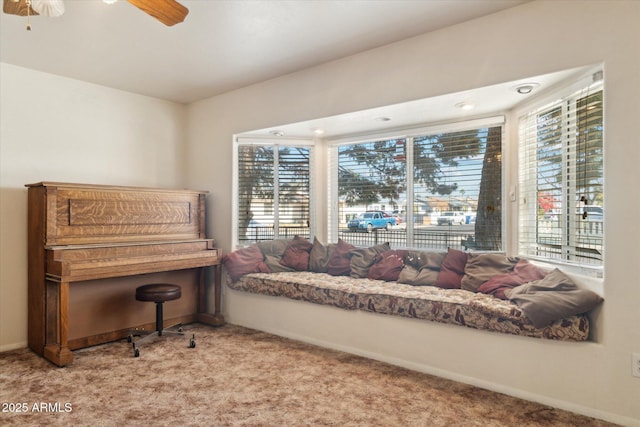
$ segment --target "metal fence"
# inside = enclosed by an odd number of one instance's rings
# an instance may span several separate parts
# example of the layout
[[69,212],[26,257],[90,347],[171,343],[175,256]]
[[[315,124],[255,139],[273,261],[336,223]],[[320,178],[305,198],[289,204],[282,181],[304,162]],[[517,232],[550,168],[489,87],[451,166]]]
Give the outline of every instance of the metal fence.
[[247,227],[243,235],[239,240],[240,243],[251,243],[260,241],[271,240],[275,238],[284,239],[290,239],[297,235],[308,239],[310,236],[310,231],[309,227],[297,226],[282,226],[278,228],[278,234],[276,238],[275,230],[273,226],[259,226],[255,227]]
[[[388,242],[392,248],[404,248],[410,246],[416,248],[426,248],[440,250],[445,250],[450,247],[461,250],[465,249],[465,243],[469,248],[469,239],[473,242],[474,235],[473,231],[439,230],[432,228],[418,229],[414,230],[413,237],[410,243],[405,229],[401,228],[395,228],[390,230],[376,229],[369,233],[365,232],[353,232],[345,228],[339,230],[339,237],[346,242],[356,246],[363,247],[375,245]],[[279,227],[277,237],[272,226],[248,227],[244,234],[244,238],[240,239],[240,243],[252,243],[260,241],[271,240],[275,238],[288,239],[298,235],[309,239],[310,233],[309,227]]]
[[389,230],[379,229],[374,230],[370,233],[362,232],[352,232],[346,229],[342,229],[339,234],[341,239],[356,246],[370,246],[383,243],[388,242],[392,248],[402,248],[407,247],[443,250],[450,248],[461,250],[465,249],[465,244],[469,245],[469,240],[473,241],[474,235],[473,231],[439,230],[426,228],[414,230],[412,238],[409,240],[405,229],[393,229]]

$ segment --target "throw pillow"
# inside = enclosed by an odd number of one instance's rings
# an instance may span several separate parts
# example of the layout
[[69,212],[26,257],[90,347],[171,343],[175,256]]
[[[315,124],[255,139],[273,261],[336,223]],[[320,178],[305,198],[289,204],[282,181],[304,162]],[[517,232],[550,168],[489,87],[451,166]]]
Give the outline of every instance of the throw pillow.
[[245,274],[261,272],[266,273],[270,273],[269,269],[264,262],[262,253],[257,245],[253,244],[251,246],[237,250],[223,256],[223,264],[228,274],[232,281],[237,281]]
[[281,265],[292,268],[298,271],[307,271],[309,264],[309,253],[312,248],[312,243],[300,236],[295,236],[293,240],[288,245],[280,261]]
[[514,268],[514,272],[494,276],[479,286],[477,292],[489,294],[501,299],[508,299],[504,293],[507,290],[526,283],[544,278],[547,273],[525,259],[520,259]]
[[310,252],[309,265],[309,271],[322,273],[326,273],[328,270],[328,264],[332,254],[337,244],[328,244],[326,245],[321,242],[315,236],[314,238],[313,246]]
[[524,284],[504,292],[507,298],[517,304],[536,327],[541,328],[547,326],[556,320],[562,319],[591,310],[604,300],[601,296],[587,289],[581,289],[565,274],[556,268],[542,279]]
[[257,244],[263,254],[265,263],[271,272],[295,271],[293,268],[282,265],[280,261],[287,247],[291,241],[291,239],[273,239],[275,240],[259,241]]
[[404,259],[406,256],[407,250],[389,250],[377,255],[374,264],[369,268],[368,275],[369,279],[389,281],[397,281],[398,277],[404,266]]
[[468,256],[467,253],[455,249],[449,248],[444,258],[436,281],[435,286],[450,289],[460,289],[462,278],[464,275],[464,271]]
[[519,258],[508,257],[502,254],[490,253],[488,254],[469,254],[466,264],[463,277],[461,281],[461,288],[473,292],[477,292],[479,286],[486,281],[496,275],[509,273],[512,272]]
[[408,251],[406,258],[406,264],[398,278],[398,282],[418,286],[432,286],[436,284],[442,262],[446,256],[446,252],[414,251]]
[[406,260],[406,264],[412,265],[416,270],[420,270],[424,268],[428,268],[435,271],[439,271],[442,263],[447,253],[443,252],[419,251],[411,250],[407,252]]
[[369,269],[374,263],[376,259],[376,256],[391,249],[389,243],[385,243],[369,247],[350,250],[350,276],[356,278],[367,278]]
[[327,266],[327,273],[335,276],[350,275],[350,251],[357,248],[356,247],[338,238],[338,242],[332,253]]
[[407,284],[415,286],[435,286],[440,270],[433,270],[425,267],[418,271],[413,265],[405,264],[397,279],[398,283]]

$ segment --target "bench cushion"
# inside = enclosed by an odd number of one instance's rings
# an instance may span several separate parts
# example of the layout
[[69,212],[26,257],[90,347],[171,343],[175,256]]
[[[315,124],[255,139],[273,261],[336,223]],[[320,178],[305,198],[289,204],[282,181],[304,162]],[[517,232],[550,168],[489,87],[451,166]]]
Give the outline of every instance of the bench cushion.
[[359,310],[459,325],[472,328],[531,337],[573,341],[584,341],[589,337],[589,320],[582,314],[555,321],[542,328],[535,327],[516,304],[481,293],[476,293],[460,289],[443,289],[432,286],[414,286],[391,282],[310,272],[280,272],[278,273],[254,273],[246,275],[229,285],[232,289],[274,296],[282,296],[293,299],[332,306],[350,310]]

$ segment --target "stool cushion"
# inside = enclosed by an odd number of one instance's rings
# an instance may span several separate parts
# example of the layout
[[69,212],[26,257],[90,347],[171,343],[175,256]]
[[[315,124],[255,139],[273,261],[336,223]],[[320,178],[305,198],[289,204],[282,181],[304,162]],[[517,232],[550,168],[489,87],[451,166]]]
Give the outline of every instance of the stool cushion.
[[181,296],[181,286],[170,284],[158,283],[160,284],[149,284],[141,286],[136,289],[136,300],[143,301],[150,301],[158,303],[179,299]]

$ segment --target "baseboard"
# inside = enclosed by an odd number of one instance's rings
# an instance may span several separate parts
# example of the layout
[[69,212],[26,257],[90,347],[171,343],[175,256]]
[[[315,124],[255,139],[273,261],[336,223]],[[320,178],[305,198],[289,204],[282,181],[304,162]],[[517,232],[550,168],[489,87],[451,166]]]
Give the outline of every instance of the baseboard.
[[0,353],[13,350],[25,348],[29,345],[28,344],[25,340],[24,342],[21,342],[4,345],[0,346]]

